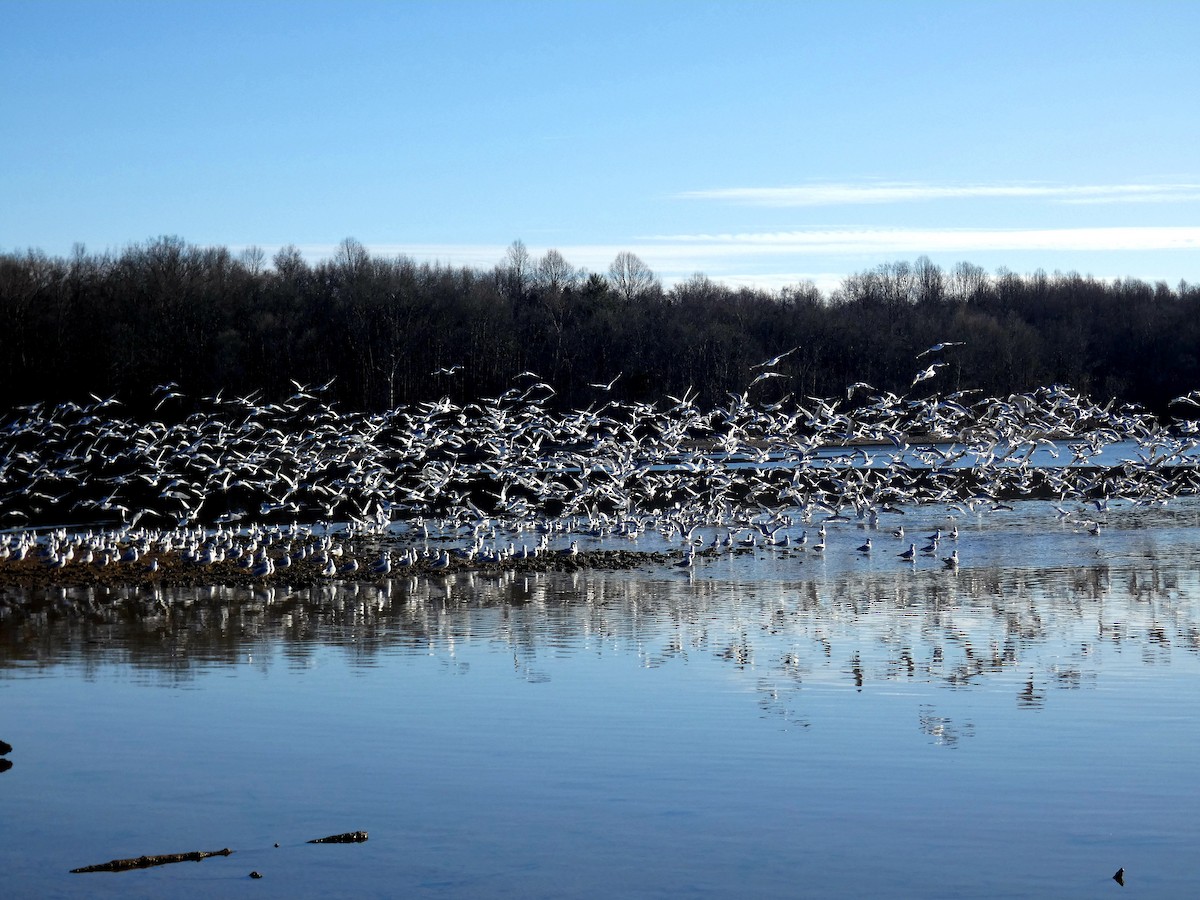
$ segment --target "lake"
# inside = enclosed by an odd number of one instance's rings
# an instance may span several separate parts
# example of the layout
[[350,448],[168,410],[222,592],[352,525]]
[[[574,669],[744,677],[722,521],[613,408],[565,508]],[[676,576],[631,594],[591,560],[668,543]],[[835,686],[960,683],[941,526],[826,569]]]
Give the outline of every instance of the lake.
[[[0,785],[6,824],[0,855],[5,895],[49,897],[798,897],[1186,896],[1200,883],[1200,786],[1192,775],[1200,742],[1200,502],[1182,499],[1167,506],[1112,505],[1097,536],[1038,501],[948,519],[945,506],[911,507],[869,531],[856,522],[829,522],[826,552],[754,549],[699,558],[691,570],[653,564],[622,572],[465,573],[300,587],[38,591],[0,616],[0,738],[13,745]],[[70,874],[70,869],[119,858],[229,847],[233,855],[124,873]],[[896,554],[953,520],[960,539],[910,564]],[[319,845],[305,841],[354,829],[370,832],[367,843]],[[675,546],[652,534],[630,543],[648,551]],[[956,545],[962,562],[954,569],[940,559]],[[869,533],[872,553],[855,552]]]

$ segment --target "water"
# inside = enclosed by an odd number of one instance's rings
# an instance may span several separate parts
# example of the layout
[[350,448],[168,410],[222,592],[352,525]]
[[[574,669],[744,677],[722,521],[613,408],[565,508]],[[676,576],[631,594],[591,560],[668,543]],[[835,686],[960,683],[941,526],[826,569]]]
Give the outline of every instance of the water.
[[[732,897],[1182,896],[1200,882],[1195,761],[1200,739],[1200,523],[1195,502],[1111,510],[1098,537],[1036,502],[958,519],[962,565],[955,571],[928,557],[906,564],[886,529],[901,521],[915,540],[946,520],[946,509],[913,510],[882,525],[869,558],[853,551],[867,532],[853,523],[830,523],[826,555],[755,551],[702,560],[692,573],[654,566],[632,572],[406,578],[334,588],[160,591],[148,587],[90,597],[91,615],[77,615],[66,592],[28,598],[31,616],[0,619],[0,737],[15,746],[0,780],[5,822],[0,881],[7,896]],[[128,873],[73,875],[67,870],[119,857],[226,848],[234,855]],[[308,845],[305,840],[357,829],[371,833],[365,845]],[[1123,866],[1125,889],[1110,879]]]

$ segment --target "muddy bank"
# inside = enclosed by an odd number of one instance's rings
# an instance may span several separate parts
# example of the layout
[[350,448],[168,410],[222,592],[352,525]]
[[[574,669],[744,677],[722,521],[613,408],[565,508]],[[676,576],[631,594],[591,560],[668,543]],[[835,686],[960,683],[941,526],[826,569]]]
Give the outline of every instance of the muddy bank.
[[[257,576],[248,568],[236,562],[226,561],[204,564],[186,559],[178,552],[150,553],[135,562],[100,565],[93,563],[72,563],[57,568],[40,559],[0,560],[0,585],[25,588],[145,585],[157,584],[166,587],[283,585],[299,587],[325,583],[379,583],[391,578],[413,575],[451,575],[463,572],[497,573],[510,571],[534,573],[538,572],[635,569],[645,566],[659,566],[679,561],[679,554],[659,552],[620,550],[595,550],[576,553],[551,551],[535,557],[488,562],[451,557],[446,566],[423,560],[405,565],[394,564],[387,574],[372,572],[379,553],[352,552],[344,554],[335,575],[325,575],[321,565],[307,560],[280,567],[270,574]],[[347,572],[356,562],[357,570]]]

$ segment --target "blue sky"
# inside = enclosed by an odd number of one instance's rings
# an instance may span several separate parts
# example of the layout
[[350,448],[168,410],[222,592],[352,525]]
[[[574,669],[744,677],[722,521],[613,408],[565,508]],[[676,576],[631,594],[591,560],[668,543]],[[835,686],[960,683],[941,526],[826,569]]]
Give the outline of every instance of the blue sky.
[[828,288],[845,274],[924,255],[947,267],[961,260],[1023,273],[1039,268],[1151,280],[1200,280],[1200,2],[663,2],[549,3],[62,2],[1,0],[0,248],[67,254],[77,241],[98,252],[169,234],[203,245],[279,247],[293,242],[313,259],[329,256],[342,238],[354,237],[374,252],[490,267],[518,237],[535,256],[554,247],[575,265],[602,272],[622,249],[639,254],[668,284],[700,271],[717,280],[775,287],[809,278]]

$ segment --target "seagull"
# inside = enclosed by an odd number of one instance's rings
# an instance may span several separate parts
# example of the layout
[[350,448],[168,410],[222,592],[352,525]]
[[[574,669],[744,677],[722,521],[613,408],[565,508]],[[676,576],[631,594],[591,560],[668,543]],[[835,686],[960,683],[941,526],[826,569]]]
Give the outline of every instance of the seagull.
[[916,358],[920,358],[928,354],[940,352],[948,347],[965,345],[965,342],[946,341],[938,343],[917,354]]
[[764,368],[770,368],[780,363],[785,358],[797,350],[800,347],[797,345],[789,350],[761,363],[751,366],[751,369]]
[[681,568],[688,568],[694,565],[695,559],[695,548],[689,545],[684,551],[681,559],[672,565],[676,567]]
[[787,377],[784,373],[772,371],[765,371],[756,376],[747,387],[748,389],[765,380],[772,378],[780,378]]
[[153,409],[157,412],[162,405],[172,398],[179,398],[185,396],[178,391],[170,390],[168,386],[160,386],[160,388],[164,390],[163,396]]
[[949,365],[948,363],[933,363],[915,376],[911,386],[916,386],[917,384],[930,379],[934,377],[939,369]]
[[617,382],[623,374],[623,372],[621,372],[609,382],[607,384],[599,383],[589,383],[589,387],[595,388],[604,391],[611,391]]

